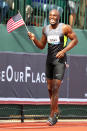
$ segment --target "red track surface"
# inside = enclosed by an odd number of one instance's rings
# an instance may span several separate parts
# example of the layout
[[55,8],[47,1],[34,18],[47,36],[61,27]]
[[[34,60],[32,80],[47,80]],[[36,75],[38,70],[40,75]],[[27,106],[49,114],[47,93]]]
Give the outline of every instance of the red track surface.
[[56,125],[52,126],[48,126],[46,122],[29,122],[25,123],[27,122],[23,123],[0,123],[0,131],[49,131],[47,130],[54,131],[86,131],[87,129],[87,121],[81,121],[75,122],[71,121],[73,122],[58,122]]

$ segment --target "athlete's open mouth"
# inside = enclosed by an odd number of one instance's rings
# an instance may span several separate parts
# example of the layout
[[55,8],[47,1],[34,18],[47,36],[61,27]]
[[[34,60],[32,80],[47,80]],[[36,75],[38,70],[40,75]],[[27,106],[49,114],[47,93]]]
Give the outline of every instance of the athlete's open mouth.
[[54,19],[50,19],[50,23],[55,23],[55,20]]

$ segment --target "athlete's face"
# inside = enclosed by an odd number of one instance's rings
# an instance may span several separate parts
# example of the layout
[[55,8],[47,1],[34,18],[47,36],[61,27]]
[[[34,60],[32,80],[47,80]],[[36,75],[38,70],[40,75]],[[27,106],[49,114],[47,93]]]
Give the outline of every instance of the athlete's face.
[[59,19],[59,12],[56,10],[52,10],[51,12],[50,10],[49,17],[49,21],[51,25],[54,25],[58,23]]

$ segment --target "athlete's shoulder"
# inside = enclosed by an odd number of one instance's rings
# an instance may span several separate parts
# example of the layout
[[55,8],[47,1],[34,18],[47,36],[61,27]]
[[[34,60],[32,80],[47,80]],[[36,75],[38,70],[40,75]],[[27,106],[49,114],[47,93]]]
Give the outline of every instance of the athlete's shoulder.
[[65,24],[63,23],[59,23],[58,25],[58,29],[62,29]]
[[71,33],[72,31],[72,29],[70,25],[66,24],[64,24],[62,29],[63,29],[64,34]]

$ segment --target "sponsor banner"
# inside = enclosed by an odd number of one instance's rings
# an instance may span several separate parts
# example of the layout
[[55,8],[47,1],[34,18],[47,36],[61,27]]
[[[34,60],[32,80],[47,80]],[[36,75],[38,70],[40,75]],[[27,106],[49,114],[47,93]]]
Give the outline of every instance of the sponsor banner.
[[[22,104],[20,103],[26,104],[30,103],[31,104],[47,104],[50,102],[47,88],[47,84],[46,79],[45,72],[46,54],[37,53],[39,54],[31,53],[18,53],[0,52],[0,103],[17,103]],[[87,84],[87,56],[68,56],[67,59],[66,70],[65,75],[60,88],[59,93],[59,103],[86,103],[87,101],[87,88],[86,90]]]

